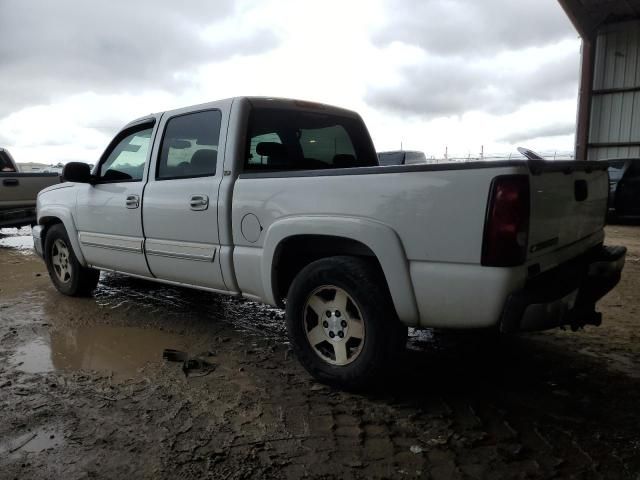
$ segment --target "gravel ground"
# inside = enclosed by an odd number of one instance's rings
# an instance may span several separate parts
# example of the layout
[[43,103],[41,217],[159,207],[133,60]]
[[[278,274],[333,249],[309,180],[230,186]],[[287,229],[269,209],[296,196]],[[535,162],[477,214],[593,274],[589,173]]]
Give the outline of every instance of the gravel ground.
[[[423,478],[444,479],[517,478],[640,479],[640,226],[609,226],[608,244],[625,244],[630,250],[621,284],[600,303],[604,324],[575,333],[562,330],[496,339],[476,335],[413,331],[397,375],[366,395],[346,393],[314,383],[290,353],[285,336],[282,312],[250,302],[129,279],[123,276],[105,273],[93,298],[79,299],[60,296],[50,283],[44,265],[29,249],[28,230],[3,230],[0,241],[0,479],[148,478],[194,479],[207,478]],[[189,352],[194,369],[161,359],[165,347]]]

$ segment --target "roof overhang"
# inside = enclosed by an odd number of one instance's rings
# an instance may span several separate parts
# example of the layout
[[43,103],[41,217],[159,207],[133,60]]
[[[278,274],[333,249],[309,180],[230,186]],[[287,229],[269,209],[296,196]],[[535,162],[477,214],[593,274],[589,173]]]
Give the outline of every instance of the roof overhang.
[[558,0],[560,4],[579,33],[585,39],[593,39],[599,28],[606,24],[636,19],[640,19],[640,1],[636,0]]

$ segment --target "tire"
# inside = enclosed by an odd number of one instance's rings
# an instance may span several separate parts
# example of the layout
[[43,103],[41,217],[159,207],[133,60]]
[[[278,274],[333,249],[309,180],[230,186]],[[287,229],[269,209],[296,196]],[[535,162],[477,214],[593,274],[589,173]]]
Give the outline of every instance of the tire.
[[299,360],[311,375],[321,382],[356,390],[369,387],[392,369],[399,351],[406,346],[407,328],[399,322],[383,277],[371,263],[357,257],[337,256],[315,261],[304,268],[295,278],[288,292],[286,307],[286,320],[289,339]]
[[45,239],[44,257],[49,275],[55,287],[62,293],[69,296],[87,296],[91,294],[98,284],[100,271],[82,266],[78,261],[70,242],[66,230],[62,224],[57,224],[48,229]]

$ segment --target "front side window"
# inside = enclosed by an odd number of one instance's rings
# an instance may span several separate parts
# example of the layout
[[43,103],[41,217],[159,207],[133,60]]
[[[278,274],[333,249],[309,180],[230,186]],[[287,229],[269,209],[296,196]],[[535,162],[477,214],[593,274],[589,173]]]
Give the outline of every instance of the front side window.
[[217,110],[211,110],[183,115],[172,118],[167,122],[161,148],[156,179],[171,179],[210,176],[215,175],[217,160],[221,118],[221,112]]
[[107,182],[130,181],[138,181],[142,180],[150,145],[152,128],[150,127],[129,134],[119,141],[109,154],[104,162],[100,165],[99,176],[100,180]]
[[359,119],[335,114],[273,108],[254,108],[250,115],[247,154],[245,160],[245,171],[305,170],[373,166],[378,166],[377,157],[363,123]]

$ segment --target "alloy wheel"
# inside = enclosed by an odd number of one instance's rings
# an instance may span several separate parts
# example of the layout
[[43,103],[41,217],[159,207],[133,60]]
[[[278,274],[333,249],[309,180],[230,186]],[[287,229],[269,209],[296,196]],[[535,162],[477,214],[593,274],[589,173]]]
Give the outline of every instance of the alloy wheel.
[[306,337],[315,353],[325,361],[333,365],[344,366],[353,362],[360,354],[364,345],[365,337],[365,324],[361,313],[356,303],[346,291],[336,286],[327,285],[315,289],[308,298],[305,304],[303,319]]

